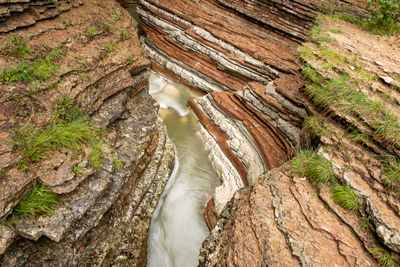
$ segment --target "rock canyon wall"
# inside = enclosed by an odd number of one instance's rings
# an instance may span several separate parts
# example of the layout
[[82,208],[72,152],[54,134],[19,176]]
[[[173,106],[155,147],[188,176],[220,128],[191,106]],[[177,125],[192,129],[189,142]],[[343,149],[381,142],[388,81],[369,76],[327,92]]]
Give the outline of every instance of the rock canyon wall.
[[[394,192],[383,188],[382,165],[374,160],[373,148],[354,144],[344,137],[349,126],[355,121],[334,116],[332,129],[339,133],[318,140],[320,145],[317,154],[326,159],[333,165],[334,176],[343,184],[347,184],[361,196],[363,208],[356,213],[347,211],[333,201],[329,186],[316,190],[311,183],[287,170],[287,166],[280,167],[298,151],[314,141],[302,127],[303,120],[310,114],[318,113],[301,90],[305,83],[300,75],[300,64],[297,49],[308,37],[318,14],[325,12],[343,13],[360,18],[367,16],[365,1],[277,1],[273,0],[251,1],[200,0],[196,1],[140,0],[138,9],[146,36],[140,39],[152,62],[152,68],[173,79],[206,93],[203,97],[190,101],[190,106],[200,121],[198,131],[209,153],[209,157],[222,182],[215,192],[214,198],[207,203],[204,214],[207,223],[212,232],[203,244],[200,256],[200,266],[330,265],[373,266],[378,264],[384,249],[394,258],[398,259],[399,214],[398,197]],[[377,138],[375,142],[386,148],[388,144]],[[391,145],[386,151],[394,151]]]
[[[110,266],[144,265],[146,258],[146,243],[151,216],[174,165],[174,148],[167,136],[166,129],[157,113],[159,105],[148,95],[148,75],[146,69],[150,64],[136,34],[136,23],[126,11],[115,1],[0,1],[0,68],[2,72],[0,83],[0,221],[0,266]],[[70,126],[69,121],[55,124],[54,117],[74,116],[81,112],[89,116],[88,123],[82,122],[94,132],[98,132],[96,142],[84,142],[73,150],[61,147],[46,140],[38,142],[38,136],[29,135],[40,131],[41,136],[58,133],[55,129]],[[41,183],[57,194],[58,202],[51,213],[31,216],[18,216],[16,210],[21,209],[19,204],[31,189]],[[44,156],[38,160],[31,157],[15,143],[16,133],[28,128],[26,135],[36,139],[25,141],[46,151]],[[39,76],[42,69],[47,76]],[[10,70],[7,77],[5,70]]]

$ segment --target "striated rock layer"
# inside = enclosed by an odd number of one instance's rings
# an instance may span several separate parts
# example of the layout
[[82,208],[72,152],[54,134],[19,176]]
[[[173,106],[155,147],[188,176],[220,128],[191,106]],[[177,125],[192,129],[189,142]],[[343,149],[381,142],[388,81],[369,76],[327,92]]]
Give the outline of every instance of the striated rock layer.
[[[9,47],[14,36],[23,37],[30,52],[25,55],[14,55],[4,50],[0,55],[0,69],[12,68],[22,62],[36,62],[41,55],[56,51],[60,52],[52,76],[39,82],[19,81],[12,83],[0,81],[0,168],[2,175],[0,179],[0,266],[56,266],[145,265],[148,229],[153,211],[173,168],[174,148],[167,136],[166,129],[157,113],[158,105],[148,94],[148,75],[146,69],[149,63],[136,35],[136,24],[129,14],[115,1],[73,1],[66,1],[42,1],[0,1],[0,7],[12,10],[11,15],[3,15],[4,22],[0,22],[0,47]],[[39,162],[33,162],[27,171],[16,166],[23,156],[9,145],[14,130],[28,124],[37,127],[44,127],[51,122],[57,101],[63,97],[75,100],[76,104],[88,115],[95,126],[104,130],[101,136],[102,164],[97,169],[89,161],[90,144],[84,145],[81,151],[56,150]],[[58,202],[53,213],[29,218],[12,217],[12,211],[35,183],[41,182],[58,195]],[[75,166],[82,166],[82,171],[74,171]]]
[[[320,140],[327,150],[319,149],[317,153],[332,162],[335,176],[340,184],[347,184],[360,196],[361,208],[356,212],[349,212],[333,201],[331,195],[332,187],[322,186],[317,191],[303,178],[289,173],[283,164],[291,158],[302,146],[310,141],[308,134],[302,127],[303,120],[311,113],[317,113],[301,90],[304,84],[299,74],[300,67],[297,50],[299,44],[307,40],[316,16],[322,11],[331,11],[353,15],[361,18],[366,16],[365,1],[330,1],[305,0],[299,1],[252,0],[236,1],[215,0],[209,1],[188,1],[140,0],[138,10],[147,36],[141,38],[142,45],[152,61],[152,68],[170,77],[207,93],[204,97],[191,100],[189,104],[199,119],[198,133],[203,140],[213,166],[223,183],[215,191],[214,198],[208,201],[203,212],[206,222],[213,233],[204,241],[200,256],[200,266],[263,266],[267,265],[346,266],[376,266],[381,259],[379,248],[384,248],[394,259],[398,260],[399,213],[398,196],[383,185],[382,166],[371,153],[371,149],[354,144],[344,135],[349,124],[337,117],[331,128],[340,133]],[[384,147],[388,145],[376,139],[377,143]]]
[[173,1],[139,1],[138,12],[142,19],[142,24],[147,36],[141,39],[142,44],[152,61],[152,68],[192,87],[210,93],[204,97],[191,101],[190,105],[201,121],[198,133],[203,139],[210,154],[211,161],[222,181],[222,185],[216,189],[215,200],[215,208],[218,214],[237,189],[253,183],[259,175],[270,169],[277,167],[289,159],[300,146],[299,136],[302,120],[307,114],[299,97],[299,89],[303,84],[299,75],[294,46],[307,35],[317,11],[310,7],[304,8],[301,27],[293,21],[288,21],[299,33],[281,33],[287,30],[283,25],[279,30],[268,27],[241,14],[215,1]]

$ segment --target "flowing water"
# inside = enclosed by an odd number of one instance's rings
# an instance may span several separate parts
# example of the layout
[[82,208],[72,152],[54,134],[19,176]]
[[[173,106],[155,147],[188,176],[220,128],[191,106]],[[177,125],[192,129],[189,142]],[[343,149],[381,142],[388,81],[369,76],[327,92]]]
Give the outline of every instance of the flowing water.
[[197,266],[199,251],[202,242],[209,233],[202,217],[201,212],[207,198],[212,194],[214,189],[219,184],[218,179],[209,162],[201,141],[195,134],[195,128],[196,118],[186,107],[187,100],[197,96],[193,91],[181,84],[166,82],[159,76],[152,74],[149,80],[150,92],[154,99],[159,103],[161,108],[159,112],[167,127],[169,136],[176,146],[175,168],[162,195],[152,219],[148,242],[148,266],[155,267],[164,267],[172,266],[176,267]]

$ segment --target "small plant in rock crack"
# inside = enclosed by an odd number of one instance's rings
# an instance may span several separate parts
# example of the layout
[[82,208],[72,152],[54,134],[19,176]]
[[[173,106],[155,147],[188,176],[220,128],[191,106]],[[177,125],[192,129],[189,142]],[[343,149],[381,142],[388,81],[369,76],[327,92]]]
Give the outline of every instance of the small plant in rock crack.
[[11,146],[22,153],[22,159],[18,164],[22,168],[28,168],[30,162],[38,162],[48,155],[50,152],[60,148],[64,148],[72,150],[80,149],[81,144],[88,142],[93,143],[97,138],[95,128],[86,121],[78,120],[79,121],[65,122],[52,124],[42,128],[38,128],[31,125],[26,125],[14,131],[11,141]]
[[81,175],[84,171],[86,167],[86,163],[85,165],[83,162],[79,162],[81,163],[76,164],[72,167],[72,171],[73,171],[75,175]]
[[399,265],[393,258],[385,249],[381,248],[375,248],[371,250],[371,253],[378,259],[381,266],[388,267],[398,267]]
[[315,185],[322,183],[334,182],[335,178],[333,173],[332,166],[331,162],[325,158],[319,155],[314,155],[312,150],[304,150],[299,152],[297,156],[292,160],[289,166],[289,170],[292,171],[302,177],[305,177],[311,180],[311,182]]
[[317,116],[310,116],[306,118],[305,119],[303,123],[303,128],[308,131],[309,131],[312,136],[316,137],[324,135],[328,133],[328,129],[324,127],[321,123],[321,119]]
[[390,156],[384,161],[383,167],[383,171],[384,179],[383,181],[384,185],[390,189],[400,191],[400,160],[398,157]]
[[123,162],[118,158],[113,158],[112,161],[112,163],[114,167],[114,171],[117,172],[121,170],[123,166]]
[[52,213],[57,202],[58,204],[57,195],[48,188],[43,184],[34,183],[34,185],[32,189],[18,205],[14,210],[13,216],[20,217],[33,217],[37,215],[40,215]]
[[98,170],[102,167],[103,159],[103,154],[102,143],[99,141],[98,141],[92,144],[91,152],[89,154],[89,160],[93,167]]
[[333,188],[332,193],[332,197],[335,203],[339,204],[339,205],[348,210],[353,211],[358,209],[361,205],[358,195],[347,185],[338,185]]

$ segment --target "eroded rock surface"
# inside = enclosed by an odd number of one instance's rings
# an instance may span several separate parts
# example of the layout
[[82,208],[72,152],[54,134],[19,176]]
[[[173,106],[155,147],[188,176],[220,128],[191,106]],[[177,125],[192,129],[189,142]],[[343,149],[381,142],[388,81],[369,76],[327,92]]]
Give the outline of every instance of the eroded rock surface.
[[[37,58],[56,49],[61,54],[52,76],[37,83],[18,81],[11,83],[0,81],[0,168],[4,177],[0,177],[0,266],[38,265],[43,266],[84,266],[111,265],[120,266],[145,264],[147,235],[151,217],[166,182],[173,168],[174,150],[163,124],[157,113],[158,105],[148,94],[148,76],[146,68],[150,65],[136,35],[136,24],[129,14],[115,1],[4,1],[0,1],[0,10],[9,10],[2,13],[0,25],[0,47],[10,47],[13,36],[22,37],[29,49],[28,54],[15,55],[5,50],[0,55],[0,69],[12,68],[21,62],[36,62]],[[76,105],[88,115],[90,122],[105,132],[101,135],[102,163],[97,169],[88,157],[91,152],[91,144],[84,144],[79,152],[63,149],[52,152],[41,161],[31,163],[30,169],[23,170],[17,166],[22,157],[19,151],[11,147],[9,141],[14,131],[28,123],[37,127],[44,127],[51,123],[57,100],[63,97],[75,100]],[[39,181],[58,194],[58,202],[53,213],[30,218],[12,217],[12,211],[31,188],[35,181]],[[80,171],[73,171],[77,165]]]
[[[331,191],[334,185],[325,185],[316,190],[304,178],[289,173],[285,167],[280,167],[302,147],[315,141],[310,139],[310,133],[301,128],[305,117],[322,112],[314,108],[302,89],[305,84],[299,73],[300,67],[297,49],[301,43],[309,39],[310,31],[318,14],[328,11],[350,14],[361,19],[369,15],[365,9],[366,1],[322,1],[306,0],[298,1],[252,0],[236,1],[186,1],[140,0],[138,9],[146,35],[141,41],[152,62],[153,68],[169,77],[206,92],[205,96],[190,101],[190,105],[199,119],[198,133],[203,140],[213,166],[222,181],[221,186],[216,188],[214,198],[208,201],[203,213],[208,226],[211,230],[215,223],[215,212],[218,218],[210,237],[203,243],[200,259],[200,266],[237,266],[294,265],[317,266],[321,265],[360,266],[377,266],[380,259],[379,248],[383,248],[398,261],[398,195],[384,185],[383,163],[375,158],[389,154],[398,154],[398,143],[383,140],[379,134],[373,134],[374,127],[368,120],[368,114],[357,118],[346,116],[333,106],[328,115],[332,117],[330,131],[318,140],[321,146],[317,153],[331,162],[339,184],[346,184],[357,193],[362,201],[360,209],[350,213],[332,200]],[[371,99],[388,98],[383,103],[398,117],[397,67],[398,55],[397,38],[375,42],[380,45],[375,49],[368,49],[367,37],[354,41],[354,30],[342,35],[333,33],[343,22],[328,26],[324,33],[338,40],[325,45],[329,48],[339,47],[344,49],[338,54],[351,53],[370,63],[363,65],[366,71],[376,73],[377,77],[371,85],[359,86]],[[355,128],[372,139],[360,146],[349,140],[348,132]],[[315,62],[322,59],[316,56],[307,63],[332,79],[324,66]],[[339,64],[333,64],[335,72],[355,74],[355,65],[349,71]],[[372,54],[379,54],[383,62],[374,62]]]
[[[152,67],[160,72],[210,94],[190,102],[192,108],[200,119],[201,125],[198,132],[205,142],[210,154],[211,161],[222,181],[222,186],[216,189],[215,202],[216,212],[220,212],[226,203],[237,189],[253,183],[259,175],[268,170],[279,166],[291,157],[295,150],[299,148],[299,134],[303,118],[307,115],[297,94],[302,84],[298,71],[299,67],[296,62],[296,53],[292,48],[298,41],[293,33],[292,39],[246,18],[215,1],[176,1],[173,5],[166,1],[143,1],[139,3],[138,12],[141,16],[146,34],[146,38],[142,38],[142,44],[152,61]],[[317,12],[311,9],[304,12],[304,25],[309,25],[301,30],[305,36]]]
[[345,266],[376,266],[375,260],[365,250],[359,239],[352,234],[352,229],[333,214],[323,201],[319,200],[316,191],[308,182],[297,177],[292,177],[280,171],[271,171],[252,186],[238,191],[222,213],[213,231],[203,244],[200,256],[200,265],[205,266],[287,266],[332,266],[336,265]]

